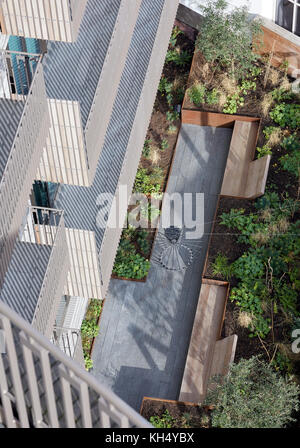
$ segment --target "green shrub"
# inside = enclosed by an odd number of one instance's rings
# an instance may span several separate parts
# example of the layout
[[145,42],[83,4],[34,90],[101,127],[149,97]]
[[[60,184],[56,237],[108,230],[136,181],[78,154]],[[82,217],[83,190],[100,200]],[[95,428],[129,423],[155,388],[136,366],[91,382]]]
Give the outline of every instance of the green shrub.
[[178,36],[183,34],[183,32],[176,26],[174,26],[172,32],[170,40],[170,46],[174,48],[176,46],[177,42]]
[[154,416],[150,417],[150,423],[156,428],[172,428],[175,423],[175,421],[171,415],[170,414],[168,410],[167,410],[163,413],[162,417],[156,416]]
[[227,281],[229,281],[232,275],[232,269],[228,262],[228,258],[220,253],[219,253],[216,258],[214,262],[212,264],[212,272],[214,276],[221,276]]
[[169,123],[173,123],[175,121],[179,119],[179,113],[175,111],[167,111],[166,116],[167,120]]
[[149,271],[150,267],[150,262],[146,259],[137,253],[133,248],[131,252],[125,253],[119,248],[117,253],[113,270],[113,274],[122,277],[132,279],[142,279],[146,277]]
[[97,336],[99,332],[99,326],[97,325],[97,321],[96,319],[92,319],[90,320],[84,319],[81,326],[81,333],[85,336],[90,337],[88,338],[93,338]]
[[213,391],[209,391],[207,396],[206,403],[215,405],[211,414],[212,424],[213,427],[225,428],[280,428],[284,427],[289,423],[295,421],[292,416],[292,412],[299,410],[299,394],[300,390],[296,383],[287,380],[272,369],[272,367],[261,360],[257,357],[253,357],[247,360],[243,359],[237,363],[232,365],[222,384],[218,383]]
[[147,169],[143,168],[139,168],[137,172],[137,173],[134,186],[134,192],[138,193],[149,194],[157,193],[161,190],[161,186],[159,182],[155,183],[154,181],[157,180],[158,176],[151,174],[149,174]]
[[172,105],[174,99],[173,96],[172,91],[173,93],[173,84],[166,79],[168,78],[162,77],[159,84],[158,90],[161,94],[162,96],[166,96],[167,101],[170,106]]
[[161,143],[161,150],[164,151],[164,150],[169,148],[169,144],[167,139],[163,139]]
[[284,138],[281,144],[282,148],[285,149],[288,153],[284,155],[280,158],[280,161],[282,168],[297,177],[300,177],[300,143],[298,137],[296,133]]
[[148,233],[146,230],[142,230],[142,229],[138,231],[137,240],[137,242],[141,251],[146,255],[149,253],[150,248],[150,244],[148,240]]
[[199,106],[205,103],[206,99],[206,88],[203,84],[199,83],[194,83],[188,90],[187,92],[190,100],[194,105]]
[[257,156],[258,159],[264,157],[266,155],[272,155],[272,149],[267,145],[269,144],[266,144],[262,146],[264,147],[258,147],[256,148]]
[[287,197],[281,200],[276,192],[266,194],[256,202],[257,213],[250,213],[246,214],[244,209],[237,210],[233,209],[221,215],[221,223],[230,229],[238,230],[237,241],[247,245],[248,249],[230,266],[232,275],[239,281],[236,287],[232,289],[230,297],[241,309],[253,317],[249,330],[252,331],[250,335],[264,337],[269,333],[271,326],[271,318],[272,309],[278,313],[284,312],[286,316],[297,316],[297,297],[300,287],[299,271],[297,267],[300,251],[299,240],[297,228],[300,223],[290,221],[297,207],[297,202]]
[[148,158],[150,155],[151,146],[152,140],[150,139],[146,139],[144,143],[143,149],[142,151],[142,155],[146,158]]
[[182,67],[188,64],[191,60],[192,56],[188,51],[182,50],[175,48],[177,49],[171,49],[167,51],[166,60],[165,58],[166,63],[170,63],[171,62],[178,66]]
[[92,299],[89,304],[87,311],[87,315],[90,316],[88,317],[94,319],[99,317],[101,313],[103,306],[103,304],[101,300],[96,299]]
[[160,167],[153,167],[149,175],[151,183],[155,185],[159,184],[160,185],[161,185],[164,179],[164,173],[162,168]]
[[300,177],[300,150],[295,150],[291,153],[285,155],[280,158],[280,161],[282,168],[297,177]]
[[244,95],[246,95],[250,92],[248,91],[256,91],[257,86],[255,81],[247,80],[243,80],[239,88],[240,92]]
[[85,353],[84,354],[84,360],[85,364],[85,368],[88,372],[92,367],[93,369],[93,361],[90,356],[89,354]]
[[220,94],[218,90],[214,88],[210,91],[206,91],[206,103],[210,105],[214,105],[218,103]]
[[277,88],[271,92],[273,100],[280,103],[284,101],[291,100],[294,96],[293,92],[291,90],[287,91],[285,89]]
[[298,128],[300,125],[300,104],[290,104],[282,103],[276,105],[270,113],[270,117],[278,124],[283,128],[287,127],[293,130]]
[[243,97],[238,94],[234,94],[230,96],[229,96],[223,109],[223,113],[230,114],[236,114],[239,107],[244,105],[244,97]]
[[228,71],[232,77],[238,79],[247,77],[250,72],[254,69],[253,65],[259,57],[252,50],[254,40],[256,43],[261,32],[261,24],[257,21],[248,21],[248,7],[236,8],[231,12],[227,11],[228,2],[224,0],[208,0],[205,6],[201,7],[203,14],[203,20],[201,24],[201,31],[197,39],[196,48],[200,50],[207,61]]

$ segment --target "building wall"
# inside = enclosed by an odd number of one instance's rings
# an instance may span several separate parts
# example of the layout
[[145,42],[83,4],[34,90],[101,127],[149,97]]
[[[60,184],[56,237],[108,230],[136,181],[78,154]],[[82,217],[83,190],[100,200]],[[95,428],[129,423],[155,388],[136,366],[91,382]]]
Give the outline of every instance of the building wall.
[[[123,165],[117,188],[116,197],[117,199],[120,191],[119,187],[123,185],[128,185],[128,191],[132,191],[134,181],[151,116],[152,111],[168,45],[178,6],[179,1],[175,0],[166,0],[162,14],[153,49],[148,71],[140,99],[136,115],[127,149],[127,153]],[[122,231],[121,225],[113,229],[107,227],[104,234],[99,257],[102,283],[102,294],[105,298],[109,283],[116,253]],[[126,212],[126,208],[122,219],[121,217],[121,222],[125,222]]]
[[114,103],[125,64],[128,51],[141,4],[141,0],[122,0],[116,23],[98,84],[97,90],[87,123],[85,130],[86,145],[87,149],[89,168],[89,183],[92,184],[96,172],[96,168],[104,141]]

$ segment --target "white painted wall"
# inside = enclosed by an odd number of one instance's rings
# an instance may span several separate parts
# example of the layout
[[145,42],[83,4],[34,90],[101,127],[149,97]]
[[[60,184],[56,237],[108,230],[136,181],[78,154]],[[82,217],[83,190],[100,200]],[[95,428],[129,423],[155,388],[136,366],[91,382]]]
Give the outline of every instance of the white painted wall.
[[[259,14],[266,18],[271,20],[275,20],[276,0],[249,0],[249,12],[252,14]],[[206,1],[204,0],[180,0],[180,3],[200,13],[201,13],[199,6],[201,5],[205,5]],[[247,4],[247,0],[227,0],[231,8],[235,7],[239,7]]]

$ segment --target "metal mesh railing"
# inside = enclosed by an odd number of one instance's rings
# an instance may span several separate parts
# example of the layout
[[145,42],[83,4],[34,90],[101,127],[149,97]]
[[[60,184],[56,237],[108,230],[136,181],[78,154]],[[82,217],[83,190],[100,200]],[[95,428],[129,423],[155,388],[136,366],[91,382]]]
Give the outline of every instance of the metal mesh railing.
[[111,391],[103,385],[39,333],[30,325],[22,319],[6,305],[0,301],[0,328],[4,334],[5,344],[5,353],[0,354],[0,422],[6,427],[20,427],[24,428],[33,427],[49,427],[53,428],[64,427],[101,427],[108,428],[152,427],[149,423]]
[[25,225],[22,227],[20,239],[23,242],[51,246],[51,252],[37,305],[33,319],[33,325],[42,333],[50,338],[61,298],[62,297],[69,267],[69,258],[64,225],[63,211],[31,206],[28,211]]
[[[27,96],[14,93],[11,86],[16,84],[11,83],[5,87],[2,81],[2,88],[6,95],[14,96],[24,103],[23,111],[18,123],[13,142],[0,181],[0,231],[1,235],[0,246],[0,284],[2,282],[10,260],[11,255],[16,239],[19,227],[26,210],[29,195],[33,180],[38,168],[43,150],[49,130],[49,115],[47,103],[44,79],[40,55],[33,75],[33,67],[32,63],[38,60],[34,58],[29,62],[32,77]],[[25,67],[27,67],[26,56],[23,61]],[[0,99],[0,101],[7,101],[8,96],[5,96],[6,99]],[[8,52],[2,52],[5,56]]]

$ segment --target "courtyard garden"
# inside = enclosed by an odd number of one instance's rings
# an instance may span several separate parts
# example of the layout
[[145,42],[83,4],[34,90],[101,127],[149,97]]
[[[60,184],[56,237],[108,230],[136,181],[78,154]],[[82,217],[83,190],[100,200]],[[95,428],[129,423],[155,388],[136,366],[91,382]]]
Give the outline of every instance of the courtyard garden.
[[[235,362],[229,374],[215,392],[208,395],[206,405],[213,406],[206,416],[209,427],[276,427],[299,425],[300,355],[293,347],[300,331],[300,220],[299,210],[300,188],[300,116],[299,93],[295,91],[288,73],[288,61],[283,60],[276,68],[272,64],[272,54],[264,54],[261,47],[262,29],[259,21],[249,22],[247,8],[238,8],[227,14],[225,0],[208,1],[203,10],[204,19],[196,41],[194,55],[183,105],[184,109],[205,111],[231,115],[235,114],[260,118],[261,122],[255,158],[271,155],[271,160],[265,194],[254,201],[221,197],[213,226],[204,277],[228,281],[231,286],[223,328],[223,337],[237,333],[238,339]],[[178,411],[166,404],[158,409],[153,402],[144,413],[158,427],[176,427]],[[260,404],[253,395],[253,389],[238,386],[256,377],[256,395],[260,397]],[[186,424],[187,417],[185,409],[181,415],[181,424]],[[258,382],[262,374],[270,381]],[[193,425],[204,426],[199,421]],[[263,409],[268,409],[267,415]]]

